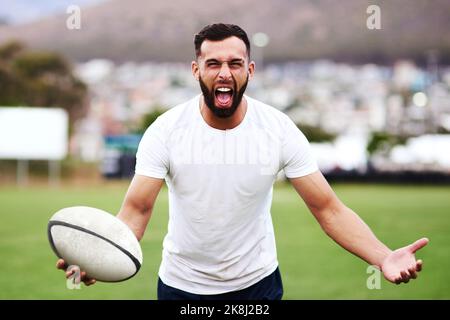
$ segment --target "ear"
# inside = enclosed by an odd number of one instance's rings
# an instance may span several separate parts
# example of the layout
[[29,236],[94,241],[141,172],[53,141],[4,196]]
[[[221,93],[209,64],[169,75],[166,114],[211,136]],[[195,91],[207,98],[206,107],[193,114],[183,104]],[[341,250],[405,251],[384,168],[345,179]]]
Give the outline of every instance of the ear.
[[255,62],[253,61],[251,61],[248,66],[248,71],[249,79],[250,81],[253,77],[255,72]]
[[192,61],[191,63],[191,67],[192,73],[194,77],[198,82],[199,80],[199,66],[197,61]]

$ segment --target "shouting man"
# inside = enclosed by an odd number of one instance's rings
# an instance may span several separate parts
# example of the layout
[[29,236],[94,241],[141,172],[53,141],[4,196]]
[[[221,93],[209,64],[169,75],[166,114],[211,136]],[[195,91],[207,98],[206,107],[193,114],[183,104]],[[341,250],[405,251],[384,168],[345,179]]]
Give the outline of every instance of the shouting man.
[[[340,201],[319,170],[311,154],[308,140],[289,118],[277,109],[244,95],[248,83],[254,76],[255,64],[250,58],[250,44],[246,32],[236,25],[214,23],[203,28],[194,38],[196,58],[192,63],[192,74],[199,83],[201,94],[165,112],[148,128],[139,145],[135,174],[118,215],[134,232],[137,238],[141,239],[151,216],[154,204],[162,185],[166,182],[169,194],[169,217],[168,232],[164,239],[162,262],[159,270],[158,299],[282,299],[283,289],[278,264],[273,225],[270,213],[274,181],[281,169],[326,233],[342,247],[380,269],[387,280],[397,284],[415,279],[422,266],[422,261],[415,258],[415,252],[427,244],[428,239],[423,238],[405,247],[393,251],[379,241],[359,216]],[[95,280],[82,273],[85,284],[93,284]],[[66,269],[64,261],[58,260],[58,268]]]

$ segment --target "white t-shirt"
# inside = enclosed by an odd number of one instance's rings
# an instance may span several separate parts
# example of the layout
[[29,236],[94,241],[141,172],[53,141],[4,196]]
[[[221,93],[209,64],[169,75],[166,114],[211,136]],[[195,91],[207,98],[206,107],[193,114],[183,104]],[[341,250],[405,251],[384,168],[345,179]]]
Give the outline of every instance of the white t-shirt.
[[246,96],[248,107],[243,121],[233,129],[221,130],[210,127],[201,116],[198,96],[165,112],[147,129],[140,143],[137,154],[136,174],[166,180],[169,193],[169,216],[168,231],[163,243],[162,261],[158,275],[165,284],[194,294],[218,294],[247,288],[273,272],[278,266],[274,233],[270,211],[272,199],[273,185],[279,171],[283,169],[288,178],[305,176],[318,170],[316,163],[311,155],[307,139],[286,115],[274,108]]

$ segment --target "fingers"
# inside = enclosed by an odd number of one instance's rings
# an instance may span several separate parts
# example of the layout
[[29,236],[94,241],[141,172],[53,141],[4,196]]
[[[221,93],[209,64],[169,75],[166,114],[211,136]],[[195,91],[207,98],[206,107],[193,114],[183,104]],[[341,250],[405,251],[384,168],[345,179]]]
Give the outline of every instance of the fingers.
[[416,263],[416,269],[419,273],[421,271],[423,266],[423,262],[422,260],[418,260]]
[[92,285],[96,283],[96,280],[94,279],[89,278],[89,280],[85,280],[82,282],[84,282],[86,286],[88,286]]
[[400,276],[396,277],[394,281],[396,285],[397,284],[398,285],[402,283],[408,283],[409,281],[409,275],[405,274],[407,273],[403,271],[400,274]]
[[77,272],[77,268],[76,268],[73,266],[68,266],[63,259],[58,259],[57,263],[56,264],[56,268],[59,269],[64,270],[67,279]]
[[[65,262],[63,259],[59,259],[56,264],[57,269],[60,269],[65,270],[65,274],[67,279],[68,279],[73,276],[76,272],[79,272],[79,268],[75,266],[73,266],[69,267]],[[80,280],[84,282],[87,287],[96,283],[96,279],[87,276],[86,272],[85,271],[81,271],[80,276]]]
[[58,259],[56,264],[56,268],[59,269],[63,269],[63,270],[67,269],[68,266],[67,265],[63,259]]
[[83,281],[84,282],[86,286],[88,286],[92,285],[96,283],[96,279],[88,277],[86,273],[87,272],[82,271],[81,274],[81,281]]
[[422,270],[423,262],[422,260],[418,260],[415,265],[410,267],[407,271],[402,271],[399,276],[397,276],[393,282],[397,284],[404,283],[408,283],[410,279],[417,279],[418,275],[418,271],[419,272]]
[[428,238],[421,238],[409,246],[410,251],[413,253],[414,253],[428,244],[429,240]]
[[408,269],[408,271],[410,275],[410,276],[412,279],[416,279],[417,277],[416,268],[414,267],[412,267]]
[[404,271],[403,270],[400,274],[401,276],[402,282],[407,283],[409,282],[410,276],[408,272]]
[[68,278],[75,274],[80,272],[80,268],[78,266],[72,265],[68,267],[67,266],[66,273],[66,278]]

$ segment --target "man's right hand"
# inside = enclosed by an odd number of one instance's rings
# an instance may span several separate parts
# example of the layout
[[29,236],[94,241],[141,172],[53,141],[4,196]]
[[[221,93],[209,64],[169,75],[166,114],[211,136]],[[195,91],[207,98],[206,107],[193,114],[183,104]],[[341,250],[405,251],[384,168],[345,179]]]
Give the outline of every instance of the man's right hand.
[[[66,278],[67,278],[71,277],[74,273],[75,271],[74,269],[70,270],[67,270],[69,266],[67,265],[63,259],[59,259],[56,264],[57,269],[59,269],[64,270],[66,274]],[[96,283],[96,280],[87,276],[86,272],[82,271],[81,272],[80,277],[81,275],[81,281],[87,286],[89,286]]]

